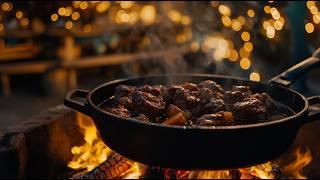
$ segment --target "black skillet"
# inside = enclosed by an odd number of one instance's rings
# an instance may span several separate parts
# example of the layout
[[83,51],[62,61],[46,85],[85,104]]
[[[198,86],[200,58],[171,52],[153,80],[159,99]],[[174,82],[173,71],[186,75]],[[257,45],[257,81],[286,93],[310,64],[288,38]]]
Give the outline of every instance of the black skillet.
[[[64,104],[69,107],[89,116],[93,119],[96,126],[104,142],[114,151],[132,160],[142,163],[166,168],[185,169],[226,169],[250,166],[266,162],[275,158],[287,151],[292,144],[300,127],[304,124],[316,120],[320,120],[320,112],[308,112],[309,105],[320,103],[320,96],[316,96],[308,98],[293,90],[288,88],[294,80],[308,70],[320,64],[320,49],[313,56],[294,66],[283,73],[270,80],[269,84],[257,82],[231,77],[216,75],[201,74],[173,75],[168,76],[164,75],[141,77],[117,80],[105,83],[91,91],[83,90],[75,90],[69,93],[65,98]],[[145,123],[131,118],[125,118],[103,111],[97,106],[114,94],[115,87],[121,84],[138,86],[146,84],[155,85],[179,84],[185,82],[192,82],[196,83],[208,79],[223,85],[225,89],[229,89],[233,85],[249,85],[254,92],[267,92],[276,101],[292,109],[295,113],[289,117],[277,120],[262,123],[230,126],[204,127],[187,127]]]

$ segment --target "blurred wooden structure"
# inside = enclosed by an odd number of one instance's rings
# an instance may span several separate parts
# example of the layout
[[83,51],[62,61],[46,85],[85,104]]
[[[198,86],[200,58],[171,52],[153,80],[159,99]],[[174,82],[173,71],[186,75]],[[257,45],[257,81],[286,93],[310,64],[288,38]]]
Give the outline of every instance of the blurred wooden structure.
[[59,59],[57,60],[42,60],[26,62],[21,62],[17,61],[9,63],[1,64],[1,60],[6,61],[16,60],[22,58],[29,58],[34,56],[38,49],[28,44],[14,47],[10,49],[6,48],[0,41],[0,78],[2,86],[2,91],[4,96],[10,96],[11,91],[10,88],[10,75],[33,74],[46,74],[48,86],[48,89],[54,93],[62,94],[69,90],[77,87],[77,71],[84,68],[103,67],[101,66],[116,65],[134,61],[140,59],[149,59],[162,57],[170,53],[184,53],[189,50],[189,46],[178,47],[155,51],[134,53],[104,55],[88,57],[81,57],[81,47],[75,43],[75,36],[71,34],[58,32],[60,33],[54,35],[63,39],[63,45],[59,48],[57,52]]

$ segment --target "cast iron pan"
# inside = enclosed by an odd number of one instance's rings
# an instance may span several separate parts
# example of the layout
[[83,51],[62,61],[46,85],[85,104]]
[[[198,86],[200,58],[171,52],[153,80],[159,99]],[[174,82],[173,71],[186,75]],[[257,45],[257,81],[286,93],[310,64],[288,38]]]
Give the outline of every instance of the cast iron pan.
[[[165,75],[141,77],[117,80],[103,84],[91,91],[81,90],[75,90],[67,94],[64,103],[67,106],[89,116],[93,119],[96,126],[104,142],[114,151],[132,160],[142,163],[166,168],[183,169],[227,169],[243,167],[259,164],[274,159],[286,151],[292,144],[300,127],[304,124],[316,120],[320,120],[320,112],[308,112],[309,105],[320,103],[320,96],[306,98],[299,93],[288,88],[293,81],[303,73],[312,68],[320,64],[320,49],[314,55],[272,79],[269,84],[250,81],[233,77],[215,75],[201,74]],[[145,123],[131,118],[124,118],[101,110],[97,106],[114,94],[115,87],[121,84],[138,86],[146,84],[155,85],[163,85],[187,82],[192,82],[196,83],[205,80],[212,80],[223,85],[225,89],[229,89],[233,85],[248,85],[255,92],[267,92],[276,101],[286,106],[294,111],[293,115],[287,118],[262,123],[243,125],[208,127],[195,127],[173,126],[166,125]]]

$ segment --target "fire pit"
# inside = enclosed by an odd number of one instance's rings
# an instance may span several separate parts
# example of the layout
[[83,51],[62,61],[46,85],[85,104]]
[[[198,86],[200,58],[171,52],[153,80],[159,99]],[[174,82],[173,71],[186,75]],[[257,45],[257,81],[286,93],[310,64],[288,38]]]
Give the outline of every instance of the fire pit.
[[[315,178],[320,177],[320,173],[318,170],[320,163],[319,154],[320,142],[317,138],[320,134],[317,129],[320,127],[320,123],[315,122],[306,126],[301,129],[291,150],[284,154],[279,158],[256,166],[237,169],[217,171],[187,171],[167,169],[145,165],[131,161],[111,150],[102,142],[91,119],[61,105],[45,111],[29,120],[15,126],[9,128],[0,134],[0,177],[23,178],[39,177],[54,178],[164,178],[172,178],[176,179],[183,178],[249,178]],[[196,154],[190,154],[190,156],[196,156]]]

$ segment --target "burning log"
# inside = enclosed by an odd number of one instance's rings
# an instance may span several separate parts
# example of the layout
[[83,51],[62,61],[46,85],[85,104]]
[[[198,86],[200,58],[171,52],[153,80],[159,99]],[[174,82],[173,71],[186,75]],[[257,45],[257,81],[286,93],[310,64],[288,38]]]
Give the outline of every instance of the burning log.
[[70,179],[112,179],[120,177],[121,175],[130,169],[133,165],[129,160],[120,155],[116,153],[114,153],[108,160],[101,164],[90,172],[84,172],[77,174]]
[[[86,173],[79,173],[72,177],[74,179],[106,179],[117,178],[127,171],[132,167],[133,167],[133,162],[127,159],[116,153],[114,153],[110,158],[101,164],[91,171]],[[170,118],[162,123],[163,124],[177,125],[182,123],[183,124],[185,123],[185,119],[182,113],[179,113],[174,116]]]

